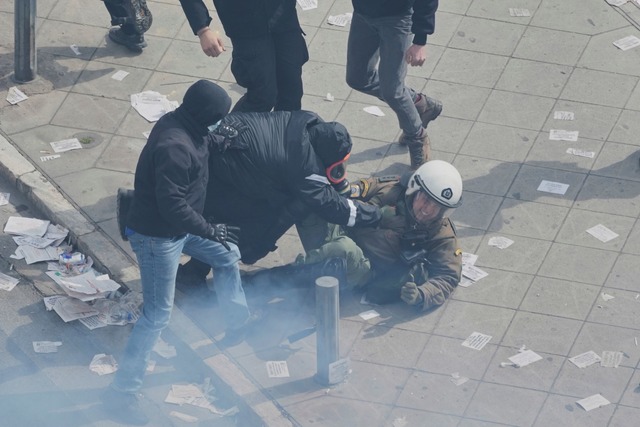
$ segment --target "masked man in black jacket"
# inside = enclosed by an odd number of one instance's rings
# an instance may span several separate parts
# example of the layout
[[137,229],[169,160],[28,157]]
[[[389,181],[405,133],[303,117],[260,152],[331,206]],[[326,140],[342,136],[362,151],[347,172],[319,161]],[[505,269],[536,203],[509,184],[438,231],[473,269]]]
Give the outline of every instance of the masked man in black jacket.
[[[217,221],[239,226],[242,232],[239,246],[243,262],[252,264],[276,248],[275,242],[295,223],[304,245],[306,232],[303,221],[312,213],[326,221],[350,228],[375,227],[382,216],[378,207],[347,198],[350,188],[346,176],[346,164],[353,144],[345,127],[336,122],[324,122],[317,114],[307,111],[262,113],[233,113],[224,118],[212,134],[211,154],[209,158],[209,181],[205,211]],[[181,268],[181,276],[191,276],[190,281],[201,279],[208,273],[209,267],[200,263],[200,268],[191,262]]]

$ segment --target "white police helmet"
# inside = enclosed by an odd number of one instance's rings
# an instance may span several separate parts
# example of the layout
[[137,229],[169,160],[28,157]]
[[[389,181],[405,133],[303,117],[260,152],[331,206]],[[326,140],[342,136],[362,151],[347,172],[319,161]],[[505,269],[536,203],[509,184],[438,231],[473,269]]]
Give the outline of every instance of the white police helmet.
[[420,166],[411,176],[409,180],[406,192],[406,196],[410,196],[419,190],[423,191],[434,200],[445,208],[455,208],[461,205],[463,187],[461,175],[454,166],[447,162],[440,160],[431,160]]

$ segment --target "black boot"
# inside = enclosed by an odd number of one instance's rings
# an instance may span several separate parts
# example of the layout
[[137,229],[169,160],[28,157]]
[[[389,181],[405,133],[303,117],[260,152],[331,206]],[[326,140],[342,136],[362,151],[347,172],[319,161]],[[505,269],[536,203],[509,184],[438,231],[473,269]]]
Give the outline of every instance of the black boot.
[[308,288],[314,285],[316,279],[322,276],[331,276],[338,279],[341,287],[346,286],[346,259],[335,257],[318,263],[308,264],[292,264],[261,270],[255,273],[245,275],[244,279],[248,285],[290,288]]

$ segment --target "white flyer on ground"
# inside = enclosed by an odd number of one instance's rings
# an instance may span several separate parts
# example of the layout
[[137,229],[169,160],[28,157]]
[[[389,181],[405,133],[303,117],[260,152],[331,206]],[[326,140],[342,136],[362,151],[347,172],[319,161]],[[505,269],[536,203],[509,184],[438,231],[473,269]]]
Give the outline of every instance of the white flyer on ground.
[[19,283],[19,279],[17,279],[2,273],[0,273],[0,290],[10,291]]
[[571,362],[579,368],[585,368],[597,362],[600,362],[601,359],[599,355],[593,351],[589,351],[579,355],[569,358],[570,363]]
[[90,363],[89,368],[91,371],[96,373],[101,376],[104,375],[111,374],[117,371],[118,367],[117,363],[112,355],[107,355],[102,353],[95,355]]
[[620,236],[602,224],[597,225],[585,231],[602,242],[605,243]]
[[575,115],[574,112],[564,111],[554,111],[554,119],[557,120],[564,120],[571,121],[575,119]]
[[195,423],[199,421],[200,420],[196,417],[177,411],[172,411],[168,414],[182,421],[189,423]]
[[621,6],[625,4],[629,0],[606,0],[607,3],[613,6]]
[[67,297],[56,300],[53,309],[60,317],[64,322],[68,322],[82,318],[96,315],[100,313],[85,302],[79,300],[71,297]]
[[545,180],[542,180],[537,190],[538,191],[546,192],[554,194],[563,195],[565,194],[569,187],[569,184],[562,183],[549,181]]
[[368,310],[358,314],[360,317],[365,320],[369,320],[380,316],[380,314],[375,310]]
[[288,366],[286,361],[266,361],[266,366],[269,379],[270,378],[285,378],[290,377]]
[[56,239],[49,239],[44,237],[30,236],[14,236],[13,239],[15,243],[19,246],[27,245],[30,246],[41,249],[51,245]]
[[463,276],[462,276],[460,281],[458,284],[459,287],[464,287],[464,288],[472,286],[475,282]]
[[480,350],[493,338],[491,336],[477,332],[473,332],[462,344],[464,346],[476,350]]
[[20,102],[25,100],[28,99],[27,95],[26,95],[16,87],[14,86],[9,89],[8,92],[6,99],[10,104],[15,105]]
[[175,346],[170,345],[161,338],[159,338],[153,347],[153,351],[162,357],[166,359],[170,359],[176,356],[177,352]]
[[119,70],[112,75],[111,78],[118,81],[122,81],[123,79],[129,75],[129,72],[123,70]]
[[640,46],[640,38],[637,37],[633,35],[629,35],[631,36],[628,36],[613,42],[614,45],[620,49],[624,51]]
[[508,238],[501,236],[494,236],[489,239],[488,244],[489,246],[496,247],[500,249],[505,249],[512,245],[514,241]]
[[300,7],[303,11],[314,9],[318,8],[318,4],[317,0],[297,0],[297,2]]
[[384,112],[377,106],[370,106],[362,108],[364,111],[372,115],[374,115],[380,117],[385,116]]
[[34,352],[39,353],[54,353],[58,351],[58,347],[62,345],[62,342],[40,341],[32,341]]
[[462,376],[457,372],[455,372],[451,374],[451,376],[450,381],[457,386],[459,386],[467,382],[470,378]]
[[478,258],[478,255],[470,253],[464,252],[462,254],[462,264],[471,266],[475,265],[476,262]]
[[35,218],[19,217],[11,216],[7,221],[4,230],[5,233],[15,235],[22,235],[42,237],[45,234],[50,222],[46,220],[40,220]]
[[96,316],[92,316],[78,319],[80,323],[81,323],[90,330],[92,330],[108,326],[108,324],[102,321],[100,315],[94,315]]
[[175,110],[178,106],[177,102],[168,100],[166,96],[154,91],[145,91],[140,93],[130,95],[130,101],[135,110],[149,122],[154,122],[167,113]]
[[327,101],[332,102],[336,99],[335,98],[332,94],[328,92],[326,95],[325,100]]
[[474,282],[476,282],[489,275],[488,273],[473,265],[463,265],[462,271],[462,275],[466,277]]
[[53,155],[41,156],[40,159],[41,162],[45,162],[56,159],[60,158],[62,156],[59,154],[55,154]]
[[9,202],[10,197],[10,193],[6,193],[0,192],[0,206],[7,205]]
[[71,47],[70,48],[74,53],[74,54],[78,56],[82,54],[81,53],[77,45],[73,44],[69,46]]
[[615,298],[613,295],[608,294],[602,291],[601,296],[605,302]]
[[595,409],[608,405],[610,402],[600,394],[596,394],[586,398],[576,401],[577,404],[582,407],[585,411],[589,411]]
[[623,357],[623,353],[619,351],[603,351],[601,356],[602,360],[600,362],[600,366],[605,367],[617,368],[621,362]]
[[540,360],[542,360],[541,356],[531,350],[526,350],[508,358],[516,367],[523,367]]
[[327,20],[328,24],[336,26],[344,27],[350,23],[352,19],[352,13],[344,13],[346,14],[335,15],[337,16],[332,16],[330,15]]
[[578,140],[579,131],[571,131],[565,130],[551,129],[549,135],[549,140],[564,141],[570,141],[574,142]]
[[589,151],[573,148],[568,148],[566,152],[566,153],[578,156],[590,158],[594,158],[595,156],[595,152]]
[[528,9],[522,8],[509,8],[509,10],[510,16],[517,17],[527,17],[531,16],[530,12]]
[[80,142],[77,138],[72,138],[70,139],[62,140],[50,143],[51,146],[56,153],[60,153],[72,150],[78,149],[82,149],[82,146]]

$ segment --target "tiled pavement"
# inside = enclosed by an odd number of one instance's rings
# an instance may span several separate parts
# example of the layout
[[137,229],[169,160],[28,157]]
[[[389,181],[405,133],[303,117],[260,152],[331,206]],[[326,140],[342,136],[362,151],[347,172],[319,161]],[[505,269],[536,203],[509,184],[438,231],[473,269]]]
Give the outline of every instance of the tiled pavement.
[[[409,70],[408,83],[444,103],[443,115],[428,127],[436,158],[453,162],[464,176],[464,203],[454,216],[463,250],[479,255],[477,265],[490,275],[469,288],[459,288],[443,308],[420,317],[401,305],[377,308],[382,317],[363,322],[358,296],[345,295],[341,308],[341,355],[352,359],[352,374],[346,383],[326,390],[315,383],[315,336],[284,346],[286,336],[312,324],[314,310],[307,293],[247,289],[252,304],[268,314],[262,331],[226,353],[263,392],[251,402],[273,399],[293,425],[314,426],[632,426],[640,416],[639,329],[640,293],[640,47],[622,52],[611,43],[628,35],[640,36],[640,8],[631,2],[616,8],[601,0],[441,0],[435,35],[430,38],[426,66]],[[137,156],[145,142],[142,133],[152,127],[129,106],[129,94],[154,89],[177,101],[196,78],[217,79],[236,100],[241,92],[229,71],[230,51],[213,60],[203,55],[176,1],[149,1],[155,22],[148,34],[149,47],[137,57],[105,40],[107,19],[103,5],[77,0],[38,0],[39,82],[21,87],[31,97],[18,105],[0,108],[0,130],[97,228],[87,239],[88,247],[117,244],[130,256],[130,248],[116,237],[114,198],[117,187],[131,185]],[[407,150],[391,143],[400,135],[391,110],[379,101],[354,92],[343,82],[348,29],[327,25],[326,17],[351,11],[349,0],[319,1],[318,9],[298,12],[305,31],[311,59],[304,69],[305,93],[302,106],[346,125],[355,140],[349,169],[352,176],[405,172],[408,160]],[[201,293],[179,293],[177,306],[210,337],[220,338],[218,313],[205,304]],[[13,3],[0,2],[0,64],[3,91],[11,85],[13,49]],[[576,368],[567,358],[589,350],[625,352],[620,368]],[[43,163],[38,159],[51,141],[89,134],[96,140],[92,147],[63,154],[63,158]],[[279,250],[261,263],[263,267],[291,261],[301,249],[293,231],[279,243]],[[524,368],[499,367],[524,344],[544,359]],[[123,279],[136,287],[127,259],[120,254],[100,261],[115,275],[126,269]],[[574,401],[600,392],[613,404],[586,413]],[[290,378],[268,378],[264,361],[288,360]],[[494,338],[479,352],[459,345],[475,330]],[[584,231],[601,223],[620,236],[604,244]],[[567,194],[557,195],[536,191],[541,179],[569,184]],[[549,141],[549,129],[579,131],[578,142]],[[516,242],[503,251],[487,244],[491,236],[505,236]],[[555,121],[553,111],[574,111],[575,121]],[[596,152],[594,159],[566,154],[570,147]],[[387,116],[374,117],[361,110],[368,105],[379,105]],[[510,17],[509,8],[529,8],[531,17]],[[455,371],[471,380],[458,387],[449,380]],[[131,72],[121,83],[110,78],[117,69]],[[204,358],[220,353],[215,346],[199,353]],[[76,43],[82,54],[77,57],[68,46]],[[332,103],[324,100],[328,91],[336,98]],[[602,291],[616,297],[604,302]]]

